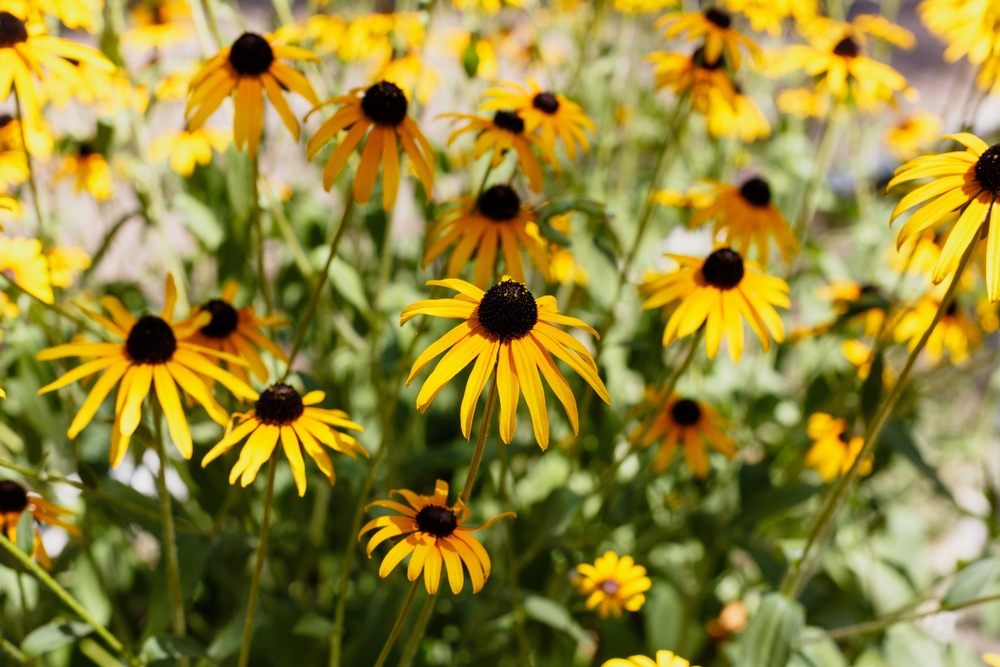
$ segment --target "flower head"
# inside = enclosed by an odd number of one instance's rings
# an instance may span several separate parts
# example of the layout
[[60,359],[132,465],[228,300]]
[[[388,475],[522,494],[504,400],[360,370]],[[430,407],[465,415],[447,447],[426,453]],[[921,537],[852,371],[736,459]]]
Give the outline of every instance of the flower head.
[[211,163],[213,151],[223,152],[232,140],[232,133],[216,128],[203,127],[196,130],[188,130],[170,131],[154,139],[149,148],[154,160],[161,161],[168,158],[170,167],[174,172],[185,178],[190,177],[194,172],[196,165],[205,166]]
[[[805,459],[806,465],[816,469],[824,480],[829,481],[849,471],[860,453],[865,440],[859,436],[851,437],[847,432],[847,426],[845,420],[835,418],[825,413],[815,413],[809,417],[807,426],[808,436],[813,440],[813,444],[807,453]],[[871,459],[861,463],[859,473],[867,476],[871,471]]]
[[576,567],[576,576],[573,582],[580,594],[586,596],[586,608],[592,610],[596,608],[601,618],[606,618],[610,615],[621,616],[623,610],[634,612],[639,610],[645,603],[645,592],[651,588],[652,583],[646,572],[646,568],[636,564],[631,556],[619,556],[610,550],[591,564],[582,563]]
[[410,556],[407,572],[408,579],[413,582],[423,573],[426,590],[432,595],[438,592],[442,569],[446,570],[450,587],[454,594],[460,593],[464,585],[463,565],[468,572],[475,594],[482,589],[491,572],[491,560],[483,545],[470,533],[489,526],[503,518],[516,515],[509,512],[499,515],[477,527],[464,526],[470,515],[469,507],[460,498],[452,505],[448,506],[449,484],[442,480],[437,480],[434,495],[420,495],[404,489],[390,491],[405,500],[409,506],[390,500],[376,500],[365,508],[384,507],[400,514],[379,517],[368,522],[359,533],[359,541],[365,533],[378,529],[368,542],[367,553],[370,559],[375,547],[389,539],[399,538],[384,558],[379,570],[379,576],[385,578],[405,557]]
[[910,160],[925,152],[926,148],[936,143],[940,134],[941,118],[939,114],[925,111],[905,115],[898,119],[886,132],[883,141],[897,160]]
[[124,45],[140,49],[163,49],[185,42],[196,34],[189,5],[182,0],[155,0],[151,2],[140,2],[131,9],[130,14],[135,26],[121,34],[121,40]]
[[[980,328],[957,302],[953,300],[933,330],[927,341],[925,349],[927,356],[932,363],[938,363],[947,351],[952,364],[961,364],[967,360],[970,352],[979,346],[982,338],[982,332]],[[929,296],[924,296],[912,307],[900,315],[898,322],[893,331],[893,337],[898,342],[906,342],[910,350],[914,349],[933,320],[940,304],[938,300]]]
[[683,454],[686,463],[694,475],[700,478],[706,478],[711,468],[705,442],[730,459],[735,456],[737,449],[732,439],[724,433],[725,423],[715,410],[706,403],[674,394],[664,401],[661,395],[652,396],[657,404],[655,413],[644,423],[638,427],[638,433],[642,436],[638,444],[644,447],[660,442],[659,449],[654,464],[654,472],[661,475],[672,462],[679,446],[683,446]]
[[713,187],[712,198],[692,216],[691,226],[699,226],[711,220],[715,221],[713,235],[732,247],[743,256],[748,256],[755,246],[762,265],[766,266],[772,240],[786,262],[790,261],[791,255],[799,249],[797,239],[782,214],[773,201],[769,183],[761,177],[750,177],[737,186],[711,181]]
[[690,42],[704,37],[704,51],[705,59],[710,62],[717,62],[724,53],[730,61],[734,70],[739,70],[741,63],[741,46],[747,49],[758,60],[761,53],[753,41],[732,27],[733,15],[718,6],[710,6],[706,9],[698,12],[674,12],[666,14],[655,23],[656,28],[664,30],[664,37],[671,38],[686,34]]
[[618,658],[609,660],[603,663],[602,667],[691,667],[690,662],[684,659],[670,651],[661,650],[657,651],[655,661],[651,658],[640,655],[631,656],[626,659],[622,659]]
[[[491,167],[495,169],[503,162],[508,151],[514,150],[522,170],[527,178],[532,192],[542,192],[542,171],[538,159],[532,151],[532,145],[539,145],[539,139],[534,135],[527,132],[525,122],[517,110],[497,110],[492,119],[471,115],[453,113],[441,115],[465,123],[453,131],[448,140],[449,146],[458,136],[468,132],[476,132],[477,136],[473,150],[473,156],[477,159],[491,149]],[[546,160],[558,168],[558,161],[551,153],[541,148],[542,153]]]
[[81,143],[74,154],[65,156],[60,169],[55,178],[71,177],[73,181],[74,191],[78,193],[87,192],[97,201],[105,201],[111,198],[114,192],[111,169],[104,155],[96,151],[89,143]]
[[32,555],[45,569],[51,568],[51,561],[42,542],[38,524],[46,524],[62,528],[72,535],[80,536],[79,527],[64,521],[61,517],[72,514],[71,510],[46,500],[39,494],[29,491],[19,484],[10,480],[1,480],[0,485],[0,529],[11,542],[17,543],[17,526],[23,513],[27,510],[35,521]]

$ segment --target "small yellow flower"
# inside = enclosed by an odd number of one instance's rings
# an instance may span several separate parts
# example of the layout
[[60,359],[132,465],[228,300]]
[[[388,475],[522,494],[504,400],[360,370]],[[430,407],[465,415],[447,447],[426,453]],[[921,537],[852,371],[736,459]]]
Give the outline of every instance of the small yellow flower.
[[769,122],[753,99],[743,94],[740,87],[734,85],[731,91],[720,89],[710,89],[708,93],[710,100],[706,118],[707,127],[711,135],[715,137],[736,136],[745,144],[768,138],[772,133]]
[[730,11],[740,13],[749,20],[752,30],[756,32],[766,31],[775,38],[781,34],[783,21],[791,17],[799,24],[806,24],[816,17],[818,9],[816,0],[724,0],[724,4]]
[[1000,654],[994,653],[987,653],[982,656],[982,658],[986,664],[990,665],[990,667],[1000,667]]
[[[808,419],[807,430],[808,435],[814,442],[804,458],[806,465],[816,469],[824,480],[830,481],[849,471],[853,465],[863,446],[864,440],[859,436],[850,437],[846,432],[847,425],[843,419],[836,419],[826,413],[815,413]],[[861,463],[859,471],[861,475],[868,475],[871,471],[871,459]]]
[[222,129],[204,127],[196,130],[184,130],[168,132],[154,139],[150,146],[151,154],[154,160],[161,161],[169,157],[170,168],[176,173],[186,178],[192,175],[197,165],[206,166],[211,163],[213,151],[224,152],[232,139],[231,133]]
[[[42,243],[37,239],[0,237],[0,272],[26,292],[45,303],[52,304],[54,300],[48,262],[42,251]],[[15,305],[13,315],[18,313]]]
[[679,446],[683,446],[683,454],[685,462],[694,475],[700,478],[706,478],[711,468],[705,442],[728,458],[735,456],[737,449],[733,440],[723,432],[725,423],[715,410],[706,403],[674,394],[664,401],[661,393],[654,393],[652,398],[657,410],[649,419],[638,427],[636,433],[642,436],[638,443],[643,448],[659,442],[659,449],[653,467],[655,474],[663,474],[674,458]]
[[47,254],[51,286],[62,288],[69,288],[78,274],[91,266],[91,257],[86,251],[79,247],[67,246],[57,246],[51,248]]
[[748,256],[754,248],[762,265],[766,267],[772,242],[776,245],[784,260],[789,262],[793,253],[798,250],[798,241],[784,217],[773,201],[769,182],[756,176],[745,180],[738,186],[712,181],[708,182],[712,189],[708,195],[711,199],[700,207],[691,218],[691,226],[696,227],[714,219],[713,236],[720,242],[728,244],[743,256]]
[[631,656],[627,659],[622,659],[618,658],[609,660],[603,663],[602,667],[691,667],[690,662],[684,659],[670,651],[661,650],[657,651],[655,661],[648,657],[640,655]]
[[503,6],[519,7],[523,7],[523,0],[451,0],[454,7],[460,11],[467,11],[474,8],[481,9],[487,13],[492,14],[499,12]]
[[189,5],[182,0],[154,0],[136,4],[129,13],[136,26],[122,33],[121,38],[123,45],[140,49],[164,49],[184,42],[195,36],[195,29]]
[[587,596],[585,605],[588,610],[596,609],[601,618],[606,618],[610,615],[617,617],[621,616],[623,610],[634,612],[640,610],[646,599],[644,593],[651,588],[652,583],[646,572],[646,568],[636,564],[633,558],[627,555],[620,557],[612,551],[608,551],[602,556],[597,558],[592,565],[584,563],[577,566],[576,575],[573,582],[581,595]]
[[[492,119],[463,114],[453,113],[442,114],[441,117],[451,118],[465,124],[454,130],[447,140],[449,145],[460,135],[467,132],[476,132],[476,139],[473,149],[473,157],[478,159],[491,150],[491,168],[495,169],[500,166],[510,150],[514,150],[521,168],[528,180],[530,189],[535,192],[542,192],[542,170],[538,160],[532,151],[532,145],[538,145],[539,141],[534,135],[526,133],[525,122],[516,110],[498,110]],[[558,162],[554,155],[539,146],[545,160],[558,168]]]
[[903,161],[912,159],[925,152],[927,148],[937,143],[941,127],[941,118],[939,114],[932,112],[924,111],[906,115],[898,119],[886,132],[883,141],[897,160]]
[[[925,352],[932,363],[938,363],[947,351],[952,364],[963,364],[969,357],[970,351],[978,347],[981,342],[982,333],[979,328],[957,303],[953,300],[935,327],[926,344]],[[933,320],[939,306],[938,300],[928,296],[921,299],[911,308],[902,314],[894,330],[894,339],[898,342],[907,342],[908,348],[913,350]]]
[[732,82],[725,68],[725,61],[723,55],[715,60],[706,59],[704,49],[699,48],[693,55],[663,52],[654,52],[647,56],[646,60],[653,63],[657,89],[668,88],[678,96],[686,94],[690,96],[692,108],[702,114],[707,114],[718,95],[727,100],[731,98],[734,90]]
[[74,191],[78,193],[87,192],[97,201],[105,201],[111,198],[114,190],[113,186],[111,169],[104,156],[94,150],[87,144],[81,144],[75,154],[65,156],[55,178],[73,177]]
[[734,71],[740,68],[742,57],[741,46],[747,49],[756,60],[760,58],[760,51],[753,41],[732,27],[733,17],[727,12],[714,5],[700,12],[673,12],[665,15],[656,21],[655,28],[664,30],[664,36],[669,39],[686,34],[688,41],[694,41],[704,37],[704,61],[717,63],[723,55],[731,62]]

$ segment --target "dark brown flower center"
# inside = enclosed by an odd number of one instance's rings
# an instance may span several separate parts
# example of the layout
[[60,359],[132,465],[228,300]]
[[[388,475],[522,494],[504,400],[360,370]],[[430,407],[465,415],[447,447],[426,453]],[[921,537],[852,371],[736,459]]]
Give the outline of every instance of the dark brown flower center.
[[712,253],[705,261],[701,269],[702,276],[707,283],[721,290],[731,289],[739,285],[744,276],[744,265],[741,256],[730,248],[722,248]]
[[261,394],[255,405],[256,417],[265,424],[278,425],[287,425],[297,420],[304,413],[304,406],[300,394],[292,387],[283,383],[278,383],[271,386]]
[[232,45],[229,55],[229,61],[233,68],[242,76],[258,76],[268,71],[275,59],[272,47],[266,39],[256,33],[244,32]]
[[220,299],[214,299],[202,305],[200,309],[211,314],[212,318],[209,323],[200,329],[201,334],[211,338],[224,339],[237,329],[238,321],[238,313],[230,304]]
[[741,197],[748,203],[755,207],[762,208],[766,207],[770,204],[771,198],[771,191],[767,182],[760,178],[756,177],[748,180],[741,185],[740,190]]
[[524,132],[525,125],[523,120],[516,111],[510,110],[501,110],[496,112],[493,123],[498,127],[516,134],[520,134]]
[[12,513],[20,513],[24,511],[28,504],[28,498],[26,490],[16,482],[5,480],[0,482],[0,516]]
[[954,317],[958,312],[958,303],[953,299],[946,309],[943,315],[945,317]]
[[702,412],[700,407],[696,401],[684,398],[677,401],[671,408],[671,418],[677,424],[683,426],[691,426],[696,424],[700,421]]
[[728,29],[731,25],[732,20],[730,14],[726,12],[713,7],[705,11],[704,15],[707,20],[716,26],[722,29]]
[[849,444],[851,438],[848,433],[843,431],[838,434],[838,439],[845,445]]
[[850,37],[845,37],[834,47],[833,54],[845,58],[853,58],[858,56],[860,52],[860,46]]
[[87,143],[81,143],[78,148],[78,156],[81,158],[87,158],[97,153],[97,152],[91,144]]
[[711,71],[717,70],[725,67],[725,59],[724,55],[720,55],[715,61],[708,61],[705,56],[704,47],[699,47],[692,56],[692,60],[697,67]]
[[995,144],[989,148],[980,156],[975,165],[975,177],[982,187],[992,193],[994,197],[1000,196],[1000,144]]
[[24,22],[9,12],[4,11],[0,11],[0,48],[7,48],[12,47],[16,44],[26,42],[28,38],[28,33]]
[[408,108],[408,101],[403,91],[395,84],[385,81],[380,81],[367,89],[361,102],[362,109],[366,116],[376,124],[395,127],[401,123],[406,117]]
[[177,342],[173,331],[169,324],[159,317],[151,315],[145,315],[138,320],[129,332],[126,341],[126,350],[129,357],[135,364],[163,364],[170,360],[177,348]]
[[0,114],[0,130],[8,126],[14,120],[12,116],[8,114]]
[[451,536],[457,528],[458,523],[456,515],[451,509],[438,505],[427,505],[416,514],[416,523],[421,532],[427,533],[439,538],[445,538]]
[[533,107],[546,114],[551,115],[555,114],[558,110],[560,106],[560,102],[556,96],[550,92],[542,92],[535,95],[532,100]]
[[487,290],[481,300],[478,309],[478,318],[483,327],[493,336],[502,340],[520,339],[528,334],[538,321],[538,308],[532,293],[521,283],[511,280],[505,280]]
[[483,215],[494,222],[505,222],[514,219],[519,214],[521,203],[520,198],[511,186],[504,184],[492,186],[479,195],[476,205],[477,210]]
[[614,580],[609,580],[601,581],[600,585],[600,589],[606,594],[610,596],[616,595],[620,589],[620,583]]
[[863,284],[860,289],[860,295],[878,295],[881,289],[876,285],[872,284]]

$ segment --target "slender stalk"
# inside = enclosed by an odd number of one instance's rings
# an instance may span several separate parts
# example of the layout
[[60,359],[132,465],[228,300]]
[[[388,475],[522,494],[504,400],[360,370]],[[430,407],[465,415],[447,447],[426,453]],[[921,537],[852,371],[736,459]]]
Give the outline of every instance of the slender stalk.
[[265,312],[269,315],[272,309],[272,300],[270,287],[265,270],[265,239],[261,216],[259,179],[260,181],[259,164],[259,153],[250,157],[251,169],[251,222],[258,239],[257,266],[257,277],[261,294],[265,304]]
[[817,150],[814,169],[805,185],[800,205],[799,214],[795,219],[794,232],[800,243],[800,247],[805,247],[806,237],[819,204],[819,186],[829,170],[835,149],[839,141],[842,124],[843,112],[841,106],[836,106],[832,111],[831,116],[824,129]]
[[422,580],[418,578],[412,585],[405,601],[377,660],[374,667],[383,667],[387,660],[388,656],[400,633],[411,608]]
[[413,630],[404,648],[398,667],[409,667],[418,649],[434,610],[437,594],[427,596],[422,607]]
[[0,652],[8,654],[11,658],[24,665],[29,665],[34,664],[33,660],[27,656],[15,645],[0,635]]
[[23,150],[28,169],[28,181],[32,195],[33,203],[38,222],[38,231],[39,235],[44,247],[49,244],[46,232],[46,219],[35,175],[35,171],[28,146],[26,124],[22,102],[16,87],[12,87]]
[[[518,576],[517,561],[515,549],[513,523],[506,520],[505,528],[508,586],[515,623],[515,634],[521,661],[526,667],[532,664],[526,628],[526,618],[522,604]],[[507,491],[507,478],[510,473],[509,459],[506,445],[498,443],[498,449],[500,461],[500,476],[498,489],[501,505],[505,511],[513,511]]]
[[142,667],[142,662],[135,656],[111,633],[80,605],[80,603],[27,554],[22,551],[0,531],[0,546],[9,553],[43,584],[49,589],[85,622],[89,624],[105,643],[121,656],[133,667]]
[[308,326],[313,317],[322,291],[329,277],[330,268],[336,255],[342,238],[349,223],[354,204],[350,186],[347,190],[347,200],[340,223],[330,243],[329,255],[314,287],[303,318],[298,324],[298,329],[296,334],[282,381],[287,378],[291,371],[296,357],[301,349]]
[[[937,324],[948,308],[976,246],[974,241],[966,250],[932,321],[916,345],[911,351],[901,371],[884,402],[867,428],[863,445],[850,470],[840,478],[832,493],[828,496],[810,530],[801,556],[789,569],[781,585],[781,594],[793,599],[799,595],[812,574],[819,554],[831,536],[834,520],[859,478],[860,467],[874,452],[880,435],[902,393],[917,358],[926,345]],[[983,227],[988,227],[989,221]]]
[[460,498],[464,503],[469,500],[483,455],[490,424],[498,398],[497,375],[496,369],[494,369],[491,385],[486,403],[474,452]]
[[243,635],[238,663],[238,667],[244,667],[248,664],[253,636],[254,617],[258,599],[262,572],[266,556],[267,541],[279,451],[276,446],[268,464],[268,474],[264,502],[264,507],[250,588],[247,611],[244,624]]
[[177,546],[175,526],[173,517],[171,497],[166,482],[166,473],[169,463],[164,444],[164,436],[162,424],[162,408],[157,400],[151,399],[153,405],[154,435],[154,447],[159,460],[159,466],[156,480],[160,504],[161,518],[164,537],[164,547],[168,589],[170,599],[172,632],[179,637],[183,637],[187,634]]

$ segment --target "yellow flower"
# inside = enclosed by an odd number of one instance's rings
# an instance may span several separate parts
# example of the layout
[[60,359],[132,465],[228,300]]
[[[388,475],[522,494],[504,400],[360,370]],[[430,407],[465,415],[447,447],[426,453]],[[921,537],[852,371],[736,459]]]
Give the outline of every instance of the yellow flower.
[[450,246],[455,245],[450,255],[445,272],[447,277],[459,277],[475,253],[474,285],[482,289],[486,288],[493,278],[498,252],[503,256],[506,270],[516,282],[525,283],[525,277],[521,254],[522,247],[547,279],[550,257],[544,245],[527,234],[526,224],[534,219],[534,215],[509,184],[497,184],[483,191],[477,198],[463,197],[437,221],[428,236],[428,245],[421,265],[425,268]]
[[690,95],[692,109],[704,114],[709,112],[715,99],[721,94],[722,99],[729,100],[734,94],[734,87],[725,68],[725,62],[723,56],[716,60],[709,60],[705,58],[703,49],[699,49],[691,56],[677,53],[655,52],[645,58],[654,64],[657,88],[670,88],[677,96]]
[[830,105],[827,95],[804,88],[795,88],[781,91],[776,98],[776,104],[780,112],[802,118],[808,117],[823,118],[828,114]]
[[[980,329],[958,305],[956,301],[952,301],[930,335],[925,350],[928,357],[932,363],[938,363],[947,350],[952,364],[960,364],[968,360],[970,351],[979,346],[982,336]],[[902,314],[894,330],[894,337],[897,342],[906,342],[910,350],[914,349],[926,330],[930,325],[939,307],[939,301],[931,297],[923,297],[911,308]]]
[[91,256],[82,248],[70,246],[57,246],[49,249],[47,257],[51,285],[55,287],[66,288],[71,286],[77,274],[91,266]]
[[56,18],[69,29],[93,32],[96,27],[95,18],[100,16],[103,8],[103,1],[99,0],[4,0],[4,9],[26,22],[39,22],[48,17]]
[[361,15],[353,19],[342,36],[338,35],[338,29],[334,29],[332,37],[340,37],[337,49],[338,56],[345,61],[372,60],[383,62],[390,59],[395,48],[405,52],[410,52],[423,44],[425,37],[425,31],[419,12],[393,12],[385,13],[375,12]]
[[664,37],[671,38],[686,34],[688,41],[694,41],[704,37],[704,60],[713,63],[718,62],[724,53],[732,64],[734,72],[740,68],[742,56],[740,46],[746,48],[756,60],[760,58],[760,51],[751,39],[732,28],[732,16],[727,12],[717,7],[713,6],[700,12],[673,12],[665,15],[655,22],[656,29],[664,29]]
[[708,92],[710,101],[706,119],[709,132],[713,137],[736,136],[743,142],[747,144],[770,137],[771,131],[769,123],[753,99],[742,94],[740,87],[734,85],[731,91],[727,91],[723,88],[710,88]]
[[678,5],[678,0],[614,0],[613,6],[615,10],[623,13],[632,14],[658,11]]
[[995,90],[1000,80],[1000,7],[991,0],[924,0],[917,8],[918,14],[929,31],[948,45],[943,56],[946,62],[953,63],[964,57],[981,69],[976,81],[983,90]]
[[72,535],[78,536],[82,533],[78,527],[65,521],[60,517],[72,514],[71,510],[45,500],[41,495],[29,491],[14,481],[2,480],[0,484],[0,529],[11,542],[17,543],[17,526],[21,516],[25,511],[29,512],[33,519],[34,536],[31,557],[37,560],[40,565],[48,570],[51,566],[51,561],[42,542],[38,524],[45,524],[62,528]]
[[40,22],[32,22],[28,24],[8,11],[0,11],[0,99],[7,99],[13,90],[17,94],[23,108],[25,121],[31,126],[37,126],[41,121],[41,103],[32,74],[45,82],[62,81],[77,91],[88,88],[80,70],[81,63],[92,66],[98,71],[113,73],[116,67],[97,50],[88,46],[45,34],[44,25]]
[[772,36],[777,36],[781,34],[783,21],[792,16],[799,24],[806,23],[815,18],[818,9],[816,0],[723,0],[730,11],[741,13],[749,20],[752,29],[756,32],[766,31]]
[[[891,221],[909,209],[920,206],[902,228],[897,238],[897,248],[926,229],[937,226],[950,219],[949,213],[964,208],[948,237],[932,275],[933,284],[938,284],[955,272],[962,256],[969,247],[980,239],[984,224],[1000,215],[996,203],[1000,190],[1000,144],[990,147],[981,139],[968,132],[943,137],[961,143],[967,150],[916,158],[897,169],[894,177],[887,186],[888,190],[901,183],[928,178],[934,179],[904,196],[892,212]],[[1000,232],[997,224],[988,224],[986,272],[988,296],[992,302],[1000,301]]]
[[96,152],[87,144],[81,144],[76,154],[64,156],[60,169],[56,175],[57,179],[73,177],[74,192],[79,193],[86,191],[97,201],[105,201],[111,198],[113,192],[112,175],[110,167],[102,154]]
[[128,77],[115,70],[109,71],[101,64],[82,61],[76,65],[76,76],[58,77],[41,77],[39,96],[42,102],[47,101],[60,110],[65,110],[74,99],[86,104],[103,103],[114,97],[116,82],[124,81],[126,85],[130,85]]
[[839,320],[846,317],[860,317],[863,323],[863,330],[866,336],[875,337],[882,330],[886,315],[886,311],[882,306],[887,304],[877,285],[869,284],[862,284],[849,279],[834,280],[828,285],[816,291],[816,297],[831,301]]
[[282,382],[271,386],[261,394],[252,410],[239,416],[239,423],[202,459],[202,468],[247,437],[247,442],[242,448],[240,458],[231,470],[229,483],[234,485],[238,478],[244,488],[254,480],[261,466],[269,460],[279,440],[291,468],[299,496],[304,496],[306,489],[306,474],[302,448],[310,456],[333,485],[335,481],[335,472],[331,461],[321,445],[354,458],[360,453],[367,457],[368,453],[353,436],[340,432],[336,428],[363,431],[362,427],[349,419],[344,411],[313,407],[325,400],[325,392],[312,390],[303,397],[292,387]]
[[[553,283],[564,284],[574,283],[580,286],[586,286],[589,280],[589,275],[586,269],[578,263],[570,250],[554,242],[548,241],[542,234],[536,223],[529,223],[526,227],[527,235],[541,244],[548,244],[550,256],[548,275],[549,281]],[[569,239],[572,235],[570,214],[553,215],[547,220],[550,227]]]
[[152,0],[135,5],[129,13],[136,26],[122,33],[121,38],[123,45],[143,49],[164,49],[184,42],[196,35],[189,5],[182,0]]
[[186,99],[191,85],[191,81],[201,69],[196,63],[188,63],[181,67],[170,70],[160,77],[153,90],[153,94],[156,99],[165,102],[174,102]]
[[714,181],[708,182],[712,185],[711,201],[706,203],[692,216],[691,225],[697,227],[711,220],[715,221],[713,237],[724,236],[720,240],[731,246],[743,256],[748,256],[755,246],[761,265],[767,266],[770,246],[773,241],[786,262],[790,261],[792,254],[798,250],[798,242],[784,217],[772,201],[770,185],[761,177],[753,177],[736,186]]
[[446,383],[475,359],[475,364],[466,386],[460,411],[463,436],[469,439],[476,402],[495,368],[500,406],[500,436],[506,444],[512,441],[519,395],[523,393],[528,407],[536,440],[544,451],[549,443],[549,422],[539,370],[565,409],[574,433],[578,433],[579,423],[576,401],[569,385],[551,357],[557,357],[583,377],[605,402],[610,404],[610,397],[598,374],[596,364],[588,351],[577,339],[555,326],[559,324],[583,329],[597,337],[597,332],[580,320],[560,314],[554,297],[546,296],[536,299],[522,283],[506,279],[485,291],[461,280],[428,281],[427,285],[445,287],[460,293],[456,298],[419,301],[405,308],[400,317],[401,325],[420,314],[463,320],[423,352],[413,364],[407,384],[436,357],[446,352],[422,387],[417,398],[417,408],[423,413]]
[[706,350],[709,358],[715,358],[725,334],[730,357],[735,362],[741,357],[744,345],[743,319],[760,339],[764,352],[770,349],[770,336],[780,343],[784,338],[784,328],[774,306],[789,308],[788,285],[781,279],[764,275],[753,264],[745,263],[738,253],[729,248],[720,248],[704,259],[679,255],[667,255],[681,265],[677,270],[663,274],[653,274],[640,289],[648,298],[643,304],[643,310],[667,306],[680,299],[680,304],[672,310],[663,335],[663,346],[667,347],[676,340],[692,334],[706,323]]
[[637,433],[643,435],[637,444],[647,447],[656,442],[661,443],[653,467],[655,474],[662,474],[668,467],[675,456],[679,445],[683,445],[683,453],[686,464],[696,477],[706,478],[710,470],[709,456],[705,446],[706,442],[729,459],[735,456],[737,450],[734,441],[723,432],[726,423],[709,404],[673,394],[664,402],[662,392],[651,396],[657,408],[655,414],[638,427]]
[[596,609],[602,618],[606,618],[610,615],[621,616],[623,610],[634,612],[640,610],[646,599],[644,593],[651,588],[652,583],[646,572],[646,568],[636,564],[631,556],[619,556],[611,551],[607,551],[592,564],[582,563],[576,567],[576,575],[573,582],[581,595],[588,596],[585,605],[588,610]]
[[544,157],[555,153],[557,136],[561,141],[570,160],[575,159],[578,147],[584,152],[589,151],[589,141],[584,130],[594,130],[595,126],[579,105],[560,94],[542,90],[534,79],[529,79],[526,87],[510,81],[500,81],[499,86],[488,89],[484,94],[486,100],[482,105],[482,109],[496,111],[515,110],[523,120],[526,132],[538,134]]
[[627,659],[622,659],[618,658],[609,660],[603,663],[602,667],[691,667],[690,662],[669,651],[662,650],[656,652],[656,660],[640,655],[631,656]]
[[196,130],[184,130],[168,132],[154,139],[150,146],[150,151],[154,160],[161,161],[168,157],[171,170],[186,178],[192,175],[197,165],[206,166],[211,163],[213,151],[224,152],[232,138],[231,133],[222,129],[204,127]]
[[[13,197],[9,195],[0,193],[0,210],[8,211],[9,212],[16,216],[20,214],[20,207],[18,201]],[[0,224],[0,231],[4,230],[2,224]]]
[[419,51],[414,51],[408,54],[390,60],[376,70],[372,79],[388,81],[397,85],[409,99],[415,98],[421,104],[426,105],[429,101],[440,80],[440,73],[426,62],[421,56]]
[[982,657],[985,663],[986,663],[992,667],[1000,667],[1000,654],[994,653],[985,653]]
[[941,118],[938,113],[924,111],[909,114],[898,119],[896,123],[886,131],[883,142],[897,160],[903,161],[912,159],[925,152],[926,148],[937,142],[941,126]]
[[491,572],[491,560],[483,546],[471,533],[491,525],[502,518],[517,516],[510,512],[499,515],[477,527],[465,527],[470,513],[468,506],[459,498],[453,506],[448,506],[449,484],[442,480],[437,480],[434,495],[420,495],[405,489],[394,490],[389,493],[405,499],[409,506],[390,500],[376,500],[366,506],[366,511],[373,507],[385,507],[403,516],[386,515],[369,521],[358,534],[359,541],[366,532],[379,529],[369,540],[366,551],[370,559],[375,547],[391,538],[400,537],[384,558],[379,570],[379,576],[385,578],[409,554],[407,577],[412,583],[423,573],[426,591],[432,595],[438,592],[442,569],[446,570],[451,590],[456,595],[464,588],[464,567],[468,572],[475,594],[482,589]]
[[[826,413],[814,413],[809,418],[807,425],[807,434],[814,441],[805,458],[806,465],[816,469],[824,480],[830,481],[849,471],[863,447],[864,439],[858,436],[850,437],[846,434],[846,422],[842,419],[836,419]],[[861,464],[859,471],[861,475],[870,475],[872,463],[870,459]]]
[[44,349],[36,356],[40,362],[77,356],[90,359],[39,390],[39,394],[50,392],[101,372],[67,431],[67,437],[73,439],[89,424],[103,401],[115,385],[119,385],[110,444],[110,461],[113,468],[119,466],[127,451],[130,439],[141,421],[143,403],[153,387],[166,420],[171,439],[186,460],[192,456],[192,439],[177,386],[206,409],[210,417],[220,424],[226,424],[228,415],[215,400],[199,375],[218,381],[241,400],[256,400],[259,396],[245,383],[216,365],[206,357],[216,357],[239,363],[234,357],[195,345],[188,340],[209,318],[209,314],[187,321],[184,326],[172,321],[177,295],[174,279],[167,275],[165,305],[159,315],[144,315],[137,319],[128,312],[117,298],[105,295],[100,301],[112,318],[84,309],[89,318],[125,342],[76,342]]
[[410,158],[424,189],[427,199],[431,197],[434,178],[434,150],[417,125],[407,114],[409,104],[406,96],[398,86],[390,82],[380,81],[366,90],[359,88],[351,90],[349,94],[332,98],[324,104],[343,104],[335,114],[321,125],[308,143],[307,158],[312,159],[322,146],[346,129],[346,135],[328,159],[323,172],[323,187],[329,191],[354,149],[365,139],[353,185],[353,195],[357,202],[364,203],[368,201],[381,164],[383,180],[383,208],[387,211],[393,208],[397,197],[400,177],[399,143]]
[[52,304],[54,300],[48,262],[42,252],[42,243],[37,239],[0,237],[0,272],[24,291],[47,304]]
[[[538,145],[539,141],[534,135],[526,133],[525,122],[516,110],[498,110],[492,119],[472,115],[453,113],[441,114],[441,117],[450,117],[465,124],[453,131],[447,140],[449,145],[460,135],[467,132],[477,132],[473,153],[474,158],[478,159],[491,150],[491,167],[495,169],[501,165],[508,151],[514,150],[521,168],[528,180],[530,189],[536,193],[542,190],[542,170],[537,158],[531,149],[532,144]],[[545,159],[558,169],[558,162],[554,155],[539,145]]]
[[460,11],[466,11],[474,8],[483,9],[486,13],[493,14],[499,12],[502,6],[523,7],[523,0],[452,0],[452,4]]
[[8,190],[12,186],[17,186],[27,181],[29,174],[27,158],[22,142],[20,131],[20,123],[9,115],[3,113],[0,117],[0,190]]
[[300,130],[298,121],[284,97],[285,90],[296,92],[316,107],[320,103],[312,86],[302,74],[278,59],[319,61],[318,57],[298,47],[274,44],[272,36],[245,32],[231,46],[222,49],[208,61],[191,81],[190,95],[185,113],[190,131],[199,129],[229,95],[235,91],[233,132],[235,145],[239,150],[246,146],[251,157],[256,156],[263,129],[264,106],[262,97],[265,92],[292,136],[298,141]]

